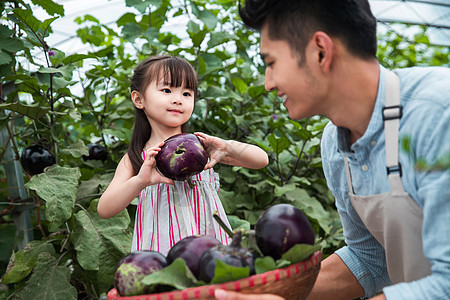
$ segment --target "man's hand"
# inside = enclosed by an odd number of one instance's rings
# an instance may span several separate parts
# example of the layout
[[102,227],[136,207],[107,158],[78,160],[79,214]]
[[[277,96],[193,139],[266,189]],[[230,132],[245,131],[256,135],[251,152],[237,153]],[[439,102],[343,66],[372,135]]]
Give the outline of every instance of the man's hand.
[[205,165],[205,170],[212,168],[216,164],[222,160],[222,159],[228,155],[228,149],[226,141],[217,137],[212,136],[199,132],[194,133],[204,144],[209,155],[210,159],[206,166]]
[[285,299],[281,297],[273,294],[245,294],[236,292],[221,290],[223,289],[219,289],[215,290],[215,298],[219,300],[283,300]]

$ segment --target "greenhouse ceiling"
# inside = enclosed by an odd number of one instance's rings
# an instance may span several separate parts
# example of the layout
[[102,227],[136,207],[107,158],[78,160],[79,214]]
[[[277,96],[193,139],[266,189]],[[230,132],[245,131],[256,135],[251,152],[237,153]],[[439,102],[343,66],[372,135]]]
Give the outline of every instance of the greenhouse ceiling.
[[450,46],[450,0],[369,0],[373,12],[379,22],[380,26],[391,26],[391,24],[396,22],[415,25],[423,25],[427,28],[426,32],[432,44]]
[[[379,31],[390,29],[405,37],[407,41],[414,41],[410,32],[404,32],[404,26],[399,26],[395,23],[401,23],[413,25],[423,25],[426,29],[426,33],[429,38],[431,44],[445,46],[450,46],[450,0],[369,0],[373,12],[379,22]],[[52,45],[64,51],[71,52],[82,52],[86,50],[84,45],[79,42],[75,33],[76,27],[73,22],[74,18],[87,14],[91,14],[100,20],[103,24],[112,24],[123,14],[133,9],[125,6],[125,0],[56,0],[55,2],[62,4],[65,9],[65,17],[54,22],[54,33],[51,40]],[[178,22],[169,27],[180,27],[186,25],[182,23]]]

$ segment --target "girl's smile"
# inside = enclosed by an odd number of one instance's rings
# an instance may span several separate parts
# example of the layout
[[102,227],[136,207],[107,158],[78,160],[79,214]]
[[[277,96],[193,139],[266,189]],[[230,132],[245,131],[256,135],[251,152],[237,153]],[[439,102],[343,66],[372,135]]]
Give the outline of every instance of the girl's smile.
[[177,114],[182,114],[183,112],[181,110],[177,109],[170,109],[168,110],[170,113]]

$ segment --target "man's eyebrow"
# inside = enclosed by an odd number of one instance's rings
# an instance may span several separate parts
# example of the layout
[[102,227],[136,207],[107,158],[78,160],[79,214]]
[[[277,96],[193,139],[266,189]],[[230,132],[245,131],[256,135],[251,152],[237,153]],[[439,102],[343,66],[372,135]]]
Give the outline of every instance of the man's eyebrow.
[[260,56],[263,61],[265,61],[265,59],[267,56],[268,55],[264,53],[260,53]]

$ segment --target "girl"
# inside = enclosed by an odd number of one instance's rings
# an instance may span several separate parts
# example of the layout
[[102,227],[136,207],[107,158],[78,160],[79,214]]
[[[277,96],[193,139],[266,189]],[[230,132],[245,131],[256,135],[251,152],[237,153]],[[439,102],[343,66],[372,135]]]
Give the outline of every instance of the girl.
[[126,208],[139,193],[139,200],[135,222],[132,246],[132,251],[143,250],[155,250],[165,255],[176,242],[187,236],[200,234],[213,236],[224,244],[228,244],[228,239],[226,234],[212,217],[214,211],[218,212],[221,219],[229,226],[223,207],[218,196],[219,178],[212,168],[217,162],[250,168],[264,168],[268,163],[267,154],[257,146],[230,140],[225,140],[202,133],[195,133],[205,144],[210,160],[201,173],[192,177],[192,181],[197,184],[191,189],[186,181],[173,181],[161,175],[156,169],[155,156],[161,149],[164,140],[173,135],[186,131],[186,125],[192,113],[198,89],[197,75],[191,65],[183,59],[170,56],[156,56],[144,60],[135,68],[131,83],[131,96],[135,109],[136,118],[128,151],[119,162],[114,177],[98,202],[98,213],[103,218],[110,218]]

